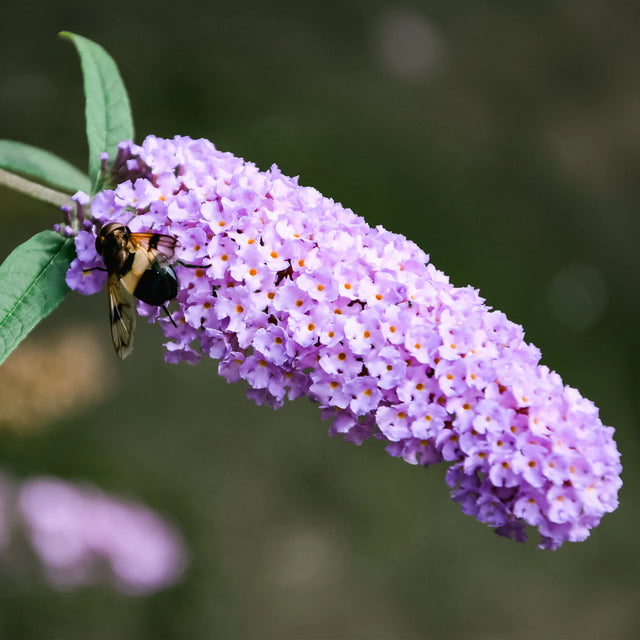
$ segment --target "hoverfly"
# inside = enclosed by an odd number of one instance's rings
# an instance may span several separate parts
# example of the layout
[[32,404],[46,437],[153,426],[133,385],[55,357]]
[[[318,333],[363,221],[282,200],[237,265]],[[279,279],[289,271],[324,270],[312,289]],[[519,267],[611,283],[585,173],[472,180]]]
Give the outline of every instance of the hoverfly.
[[133,233],[126,225],[112,221],[102,227],[96,239],[95,246],[97,253],[102,256],[108,275],[107,285],[109,298],[109,311],[111,334],[116,353],[123,360],[133,351],[133,335],[136,322],[135,297],[148,304],[162,307],[170,318],[166,303],[177,296],[178,288],[178,281],[176,273],[170,264],[178,241],[175,237],[152,232]]

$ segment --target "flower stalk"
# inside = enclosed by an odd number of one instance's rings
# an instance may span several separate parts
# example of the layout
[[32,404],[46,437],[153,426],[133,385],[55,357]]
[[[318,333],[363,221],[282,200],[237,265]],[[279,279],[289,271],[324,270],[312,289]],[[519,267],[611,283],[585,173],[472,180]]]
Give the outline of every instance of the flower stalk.
[[0,168],[0,184],[31,197],[37,200],[61,207],[71,204],[71,198],[69,195],[42,185]]

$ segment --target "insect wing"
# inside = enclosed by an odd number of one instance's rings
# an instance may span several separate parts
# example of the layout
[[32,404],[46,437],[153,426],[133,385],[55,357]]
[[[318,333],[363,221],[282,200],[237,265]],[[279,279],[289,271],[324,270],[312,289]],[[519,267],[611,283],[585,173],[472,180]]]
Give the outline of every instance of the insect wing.
[[136,307],[134,298],[125,288],[117,275],[111,274],[108,279],[109,310],[110,326],[114,348],[118,356],[122,359],[126,358],[133,350],[133,338],[136,322]]
[[134,250],[138,250],[142,249],[149,253],[153,259],[163,264],[167,263],[173,259],[175,252],[175,248],[178,243],[176,238],[172,236],[151,232],[145,232],[141,233],[131,233],[129,240],[132,245]]

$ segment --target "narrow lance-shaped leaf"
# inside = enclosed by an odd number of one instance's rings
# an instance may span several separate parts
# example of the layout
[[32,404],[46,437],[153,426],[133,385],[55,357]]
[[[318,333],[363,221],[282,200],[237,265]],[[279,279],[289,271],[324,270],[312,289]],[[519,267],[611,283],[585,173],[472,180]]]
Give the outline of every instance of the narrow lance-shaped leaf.
[[57,307],[70,290],[65,281],[65,275],[75,254],[73,238],[66,238],[50,229],[37,234],[16,248],[0,266],[0,364],[4,360],[37,324]]
[[52,153],[43,149],[19,142],[10,140],[0,140],[0,168],[24,175],[39,182],[43,182],[61,189],[69,193],[73,193],[79,190],[89,192],[91,185],[89,177],[67,161]]
[[101,46],[84,37],[68,32],[60,32],[61,36],[72,41],[79,54],[83,73],[86,102],[85,114],[89,152],[89,174],[92,184],[93,193],[97,192],[101,187],[100,154],[107,151],[112,162],[116,155],[118,142],[134,138],[133,123],[128,95],[115,62]]

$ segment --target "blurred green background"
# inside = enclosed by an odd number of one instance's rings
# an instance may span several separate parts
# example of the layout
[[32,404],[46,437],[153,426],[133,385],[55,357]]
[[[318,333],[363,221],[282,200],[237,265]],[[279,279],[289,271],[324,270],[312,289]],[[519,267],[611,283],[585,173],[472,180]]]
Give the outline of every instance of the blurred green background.
[[[18,478],[44,474],[94,482],[106,490],[146,502],[182,528],[192,562],[181,584],[149,598],[130,598],[102,586],[57,593],[34,571],[0,571],[0,638],[640,638],[638,458],[638,204],[640,200],[640,4],[589,0],[525,2],[272,2],[112,2],[102,5],[66,0],[56,3],[24,0],[0,7],[0,135],[53,150],[81,167],[86,166],[82,85],[76,52],[55,34],[66,29],[100,42],[117,60],[132,100],[138,141],[148,134],[205,137],[266,169],[273,163],[376,223],[412,238],[457,285],[474,284],[491,304],[525,327],[528,338],[542,349],[544,362],[599,405],[604,423],[615,426],[625,469],[620,509],[606,518],[587,541],[549,552],[503,539],[461,512],[448,496],[443,469],[420,470],[388,456],[375,440],[358,447],[329,438],[314,406],[299,400],[276,412],[251,404],[242,385],[226,385],[210,360],[195,367],[163,365],[160,329],[139,323],[135,355],[122,364],[111,354],[105,294],[85,298],[73,293],[32,335],[44,350],[62,328],[94,331],[104,361],[95,374],[52,380],[61,395],[84,393],[94,403],[0,433],[0,466]],[[19,242],[59,220],[56,211],[1,188],[2,258]]]

